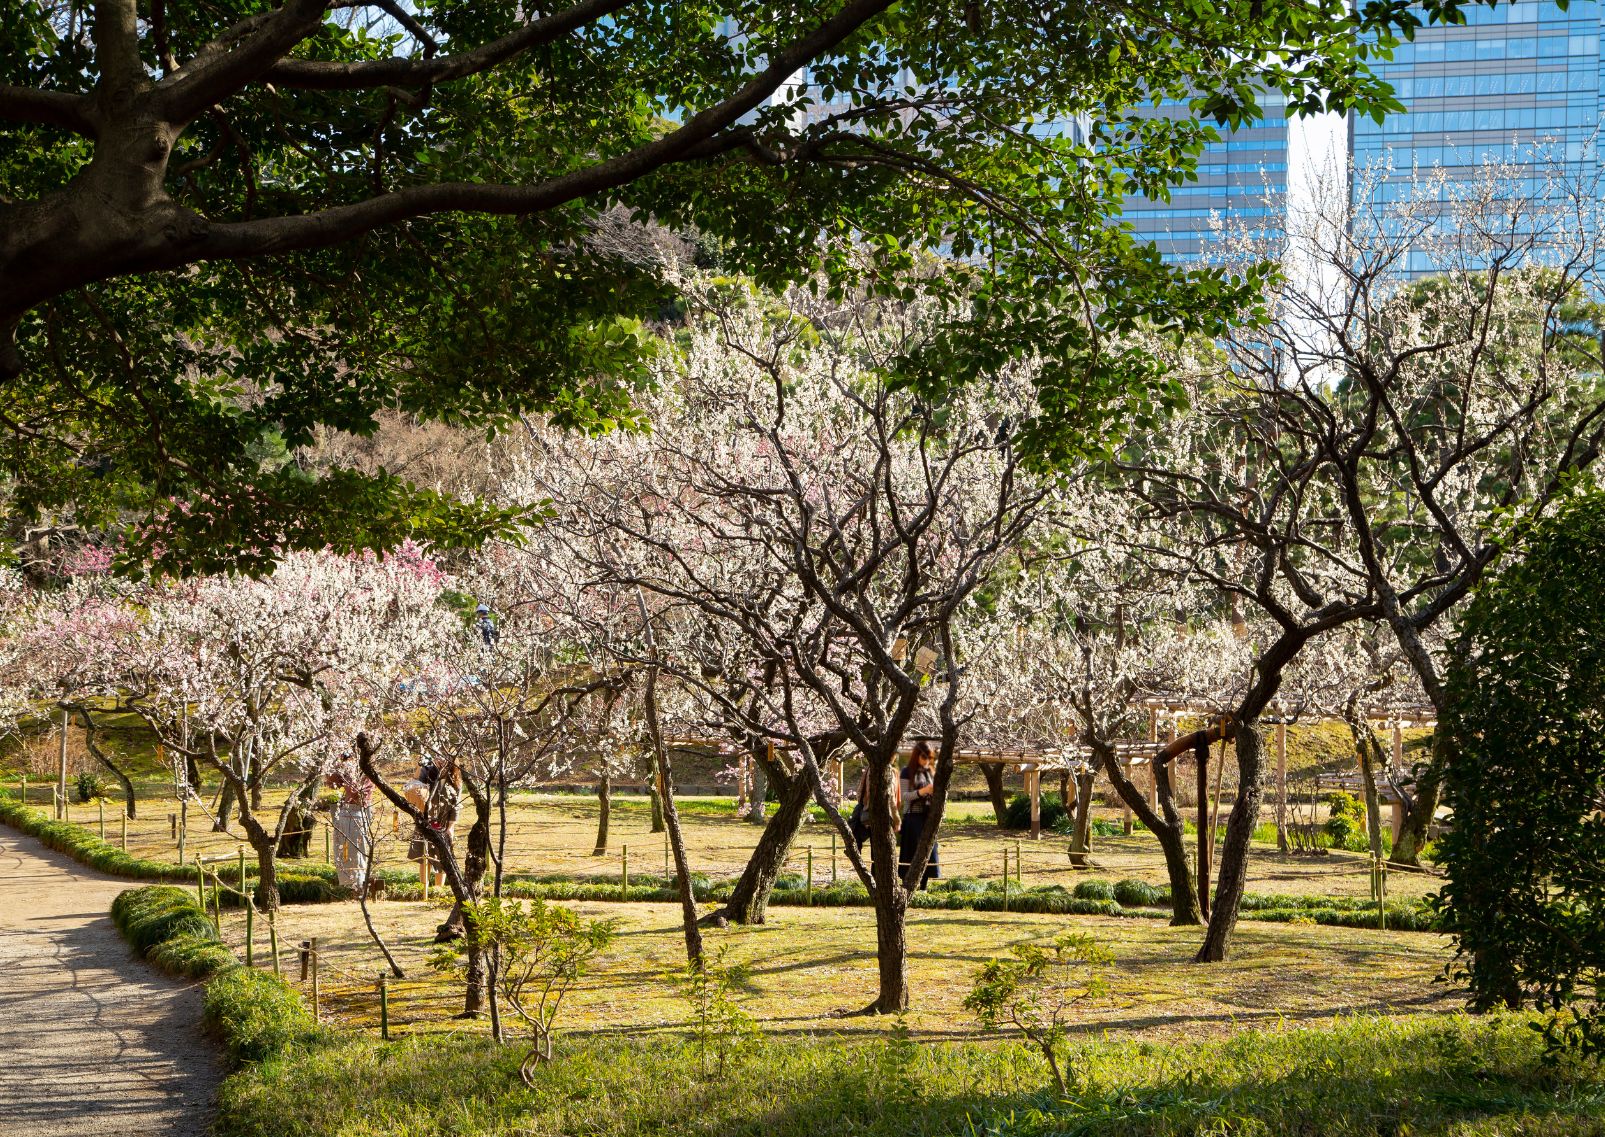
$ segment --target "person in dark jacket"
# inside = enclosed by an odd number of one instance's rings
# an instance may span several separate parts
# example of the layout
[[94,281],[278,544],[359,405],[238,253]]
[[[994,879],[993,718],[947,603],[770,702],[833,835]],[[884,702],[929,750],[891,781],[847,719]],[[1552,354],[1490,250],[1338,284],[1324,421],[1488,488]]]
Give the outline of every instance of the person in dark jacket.
[[[906,879],[915,850],[919,843],[930,809],[934,792],[934,758],[930,746],[922,740],[915,744],[909,764],[901,771],[899,784],[902,807],[902,822],[899,833],[899,873]],[[930,880],[940,878],[938,847],[933,843],[930,856],[919,886],[923,891]]]

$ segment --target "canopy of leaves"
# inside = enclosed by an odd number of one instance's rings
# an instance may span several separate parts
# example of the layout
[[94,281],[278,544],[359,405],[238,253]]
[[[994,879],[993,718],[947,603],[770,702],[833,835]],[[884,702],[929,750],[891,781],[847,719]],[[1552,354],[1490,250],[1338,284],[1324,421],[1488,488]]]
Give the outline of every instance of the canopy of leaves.
[[[625,421],[654,349],[651,321],[673,310],[675,290],[643,221],[689,236],[705,258],[774,286],[819,272],[898,292],[922,249],[973,264],[966,302],[905,370],[932,390],[1035,356],[1046,410],[1030,441],[1046,458],[1064,458],[1098,437],[1113,391],[1165,387],[1155,362],[1120,339],[1134,325],[1212,334],[1250,304],[1257,282],[1214,269],[1172,270],[1117,221],[1122,198],[1134,189],[1158,196],[1190,177],[1215,125],[1252,119],[1267,88],[1283,92],[1291,108],[1384,112],[1398,105],[1367,65],[1423,19],[1402,0],[1267,5],[1258,0],[1061,0],[975,4],[878,0],[800,6],[753,0],[668,5],[586,0],[548,14],[489,0],[324,5],[315,0],[231,0],[218,4],[0,0],[0,375],[0,462],[15,519],[105,527],[136,520],[132,552],[169,570],[267,567],[283,548],[386,546],[409,534],[452,546],[509,526],[513,518],[370,471],[319,468],[305,453],[324,431],[370,433],[382,408],[494,430],[525,411],[594,430]],[[1160,98],[1191,100],[1198,117],[1142,118],[1137,109]],[[1426,15],[1458,20],[1459,0],[1438,0]],[[1090,122],[1090,139],[1053,125]]]

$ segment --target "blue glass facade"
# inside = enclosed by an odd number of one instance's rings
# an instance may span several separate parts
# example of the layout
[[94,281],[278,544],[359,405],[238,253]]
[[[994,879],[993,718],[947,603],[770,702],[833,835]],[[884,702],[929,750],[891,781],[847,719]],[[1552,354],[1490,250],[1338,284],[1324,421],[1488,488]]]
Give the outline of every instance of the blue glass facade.
[[[1351,118],[1350,144],[1356,170],[1372,169],[1371,177],[1356,177],[1355,193],[1382,204],[1409,194],[1412,177],[1440,167],[1450,180],[1470,180],[1491,163],[1508,163],[1518,168],[1510,190],[1528,195],[1545,193],[1546,171],[1558,168],[1567,177],[1591,176],[1598,164],[1595,136],[1601,109],[1601,5],[1593,0],[1575,0],[1565,12],[1551,3],[1520,2],[1468,9],[1465,26],[1423,28],[1414,42],[1399,46],[1392,61],[1378,67],[1409,111],[1383,121]],[[1428,252],[1417,251],[1408,266],[1411,272],[1432,271]]]
[[[1215,236],[1214,217],[1251,229],[1280,229],[1288,178],[1288,124],[1281,106],[1273,100],[1264,100],[1265,118],[1250,127],[1223,133],[1220,141],[1209,144],[1199,161],[1196,180],[1173,188],[1168,202],[1133,195],[1124,202],[1124,216],[1137,235],[1153,242],[1168,261],[1179,262],[1206,258]],[[1191,112],[1182,104],[1166,104],[1151,113],[1179,118]]]

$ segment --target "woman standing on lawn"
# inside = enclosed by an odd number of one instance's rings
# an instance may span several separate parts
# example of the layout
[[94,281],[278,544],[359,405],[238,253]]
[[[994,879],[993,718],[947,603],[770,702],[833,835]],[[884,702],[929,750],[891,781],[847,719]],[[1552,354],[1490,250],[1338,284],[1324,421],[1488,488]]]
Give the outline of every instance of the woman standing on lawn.
[[[933,754],[928,744],[922,740],[915,743],[909,764],[901,771],[899,785],[902,808],[902,822],[899,833],[899,874],[906,879],[928,815],[934,789]],[[926,888],[929,881],[940,877],[938,846],[933,844],[928,862],[919,885],[922,890]]]

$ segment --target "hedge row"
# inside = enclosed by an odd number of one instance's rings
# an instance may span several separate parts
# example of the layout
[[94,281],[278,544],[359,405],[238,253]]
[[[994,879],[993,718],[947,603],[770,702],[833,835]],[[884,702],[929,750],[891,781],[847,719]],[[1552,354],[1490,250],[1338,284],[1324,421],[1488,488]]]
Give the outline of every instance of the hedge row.
[[[0,792],[0,820],[83,864],[103,872],[132,879],[195,883],[195,869],[189,865],[151,860],[133,856],[77,824],[53,819],[46,812],[20,803],[8,792]],[[328,866],[310,867],[287,871],[281,868],[278,881],[281,898],[285,903],[317,903],[349,898],[349,891],[339,886]],[[220,897],[224,906],[238,907],[242,901],[236,894],[225,889]],[[247,878],[256,876],[256,865],[247,859]],[[223,875],[227,881],[232,872]]]
[[121,892],[113,902],[111,912],[115,925],[140,955],[161,971],[204,980],[233,966],[236,962],[231,952],[219,939],[212,922],[191,891],[176,886],[155,885]]
[[204,1022],[219,1038],[235,1062],[262,1059],[317,1039],[322,1030],[298,994],[283,980],[269,972],[245,968],[218,938],[209,918],[189,889],[155,884],[122,892],[113,902],[112,915],[117,928],[143,958],[164,971],[209,981],[203,999]]
[[[1009,888],[1006,904],[1001,882],[962,877],[932,882],[930,889],[913,895],[910,906],[925,909],[1169,919],[1170,891],[1132,878],[1115,883],[1097,880],[1080,881],[1072,890],[1057,884]],[[651,875],[632,876],[626,895],[617,883],[590,877],[544,875],[512,878],[504,884],[504,894],[513,898],[576,901],[675,902],[679,895],[673,880]],[[1381,926],[1375,902],[1366,898],[1307,895],[1245,894],[1240,911],[1243,920],[1373,928]],[[779,877],[769,903],[782,906],[847,907],[870,905],[869,895],[860,882],[849,877],[808,890],[800,876],[786,875]],[[1392,931],[1436,931],[1436,916],[1424,902],[1412,901],[1387,905],[1387,927]],[[700,903],[728,900],[735,884],[730,881],[714,883],[701,874],[693,874],[693,894]],[[398,900],[420,899],[421,891],[417,878],[404,873],[383,873],[390,897]]]

